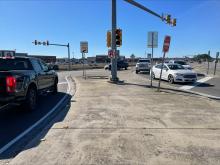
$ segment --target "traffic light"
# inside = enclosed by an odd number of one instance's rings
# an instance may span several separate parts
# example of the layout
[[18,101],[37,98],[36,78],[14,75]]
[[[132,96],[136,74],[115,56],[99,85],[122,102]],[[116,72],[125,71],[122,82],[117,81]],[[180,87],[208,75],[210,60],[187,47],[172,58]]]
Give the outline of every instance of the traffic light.
[[116,29],[116,46],[120,47],[122,44],[122,30],[120,29]]
[[35,39],[34,44],[37,45],[38,43],[37,39],[36,41]]
[[167,15],[166,18],[167,23],[170,24],[171,24],[171,15]]
[[108,48],[111,47],[111,31],[107,31],[107,41],[106,39],[107,43],[107,46]]
[[176,19],[173,19],[172,22],[172,26],[176,26]]

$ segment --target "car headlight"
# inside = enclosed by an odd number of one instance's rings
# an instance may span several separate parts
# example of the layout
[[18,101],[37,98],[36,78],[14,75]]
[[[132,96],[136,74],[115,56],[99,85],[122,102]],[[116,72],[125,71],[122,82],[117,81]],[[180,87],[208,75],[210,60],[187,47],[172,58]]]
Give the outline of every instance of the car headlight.
[[179,73],[175,73],[176,76],[184,76],[184,74]]

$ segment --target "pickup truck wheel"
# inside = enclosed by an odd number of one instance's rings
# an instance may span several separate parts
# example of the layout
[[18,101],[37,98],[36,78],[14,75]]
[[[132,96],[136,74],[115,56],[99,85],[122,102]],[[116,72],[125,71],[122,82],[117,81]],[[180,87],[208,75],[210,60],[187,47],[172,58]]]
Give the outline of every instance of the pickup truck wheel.
[[125,70],[127,70],[127,67],[125,67]]
[[169,75],[168,77],[168,81],[171,85],[172,84],[174,83],[174,79],[172,75]]
[[58,90],[58,83],[56,79],[55,81],[52,91],[53,89],[52,93],[54,94],[57,94]]
[[35,110],[37,105],[37,92],[35,88],[34,87],[30,87],[28,90],[26,98],[25,103],[24,105],[26,110],[31,111]]
[[140,71],[136,70],[136,74],[140,73],[138,72]]

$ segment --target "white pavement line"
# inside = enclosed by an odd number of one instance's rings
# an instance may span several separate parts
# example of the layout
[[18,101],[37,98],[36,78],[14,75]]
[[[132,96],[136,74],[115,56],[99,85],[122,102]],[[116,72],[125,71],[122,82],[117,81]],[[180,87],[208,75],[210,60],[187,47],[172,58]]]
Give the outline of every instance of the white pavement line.
[[186,85],[179,87],[179,89],[184,90],[189,90],[207,81],[213,78],[214,77],[206,77],[204,78],[199,80],[193,84],[191,85]]
[[[67,97],[69,95],[65,94],[63,97],[51,110],[44,116],[34,124],[27,129],[19,135],[4,146],[0,149],[0,154],[1,154],[11,147],[14,144],[22,138],[31,131],[37,126],[40,124],[49,116],[56,110],[56,108],[60,106]],[[68,84],[68,88],[67,93],[68,93],[70,88],[69,85],[67,77],[66,78]]]
[[67,84],[69,83],[66,82],[59,82],[58,85]]
[[71,91],[69,80],[68,82],[68,77],[70,76],[66,76],[65,78],[68,84],[68,86],[67,93],[70,94],[70,89]]

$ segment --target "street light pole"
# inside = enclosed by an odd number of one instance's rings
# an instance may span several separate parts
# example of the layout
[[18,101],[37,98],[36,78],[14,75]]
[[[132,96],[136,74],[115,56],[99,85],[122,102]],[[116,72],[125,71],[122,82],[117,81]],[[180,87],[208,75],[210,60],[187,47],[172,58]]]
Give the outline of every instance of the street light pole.
[[112,0],[112,41],[111,45],[112,51],[113,51],[115,55],[111,60],[111,81],[116,82],[118,81],[117,74],[117,54],[116,39],[116,32],[115,34],[117,26],[116,19],[116,0]]

